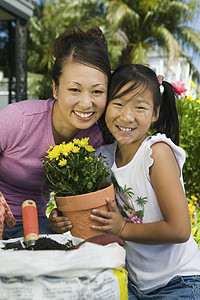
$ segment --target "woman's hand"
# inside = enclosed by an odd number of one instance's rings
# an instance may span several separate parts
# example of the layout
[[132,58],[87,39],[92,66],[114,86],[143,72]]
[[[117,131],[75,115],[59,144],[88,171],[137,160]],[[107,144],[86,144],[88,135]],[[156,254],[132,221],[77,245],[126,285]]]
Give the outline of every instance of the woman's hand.
[[49,217],[49,226],[57,233],[64,233],[71,230],[73,226],[72,225],[72,224],[67,217],[61,216],[59,215],[59,211],[57,209],[53,209],[50,214]]
[[118,210],[117,206],[115,202],[108,198],[106,198],[106,202],[107,202],[109,208],[109,212],[107,212],[95,209],[92,210],[92,215],[90,215],[90,218],[95,221],[100,223],[103,224],[99,226],[95,225],[91,225],[93,229],[109,233],[109,234],[113,234],[120,237],[121,233],[123,230],[126,224],[126,222]]
[[16,221],[2,193],[0,191],[0,240],[2,240],[4,227],[4,223],[9,227],[11,228],[15,226],[16,225]]

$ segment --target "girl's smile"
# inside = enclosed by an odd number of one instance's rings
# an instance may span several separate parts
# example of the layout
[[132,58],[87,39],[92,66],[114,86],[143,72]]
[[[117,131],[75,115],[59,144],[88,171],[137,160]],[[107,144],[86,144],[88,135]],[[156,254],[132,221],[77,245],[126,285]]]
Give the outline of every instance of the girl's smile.
[[135,128],[129,127],[124,127],[119,125],[115,125],[119,128],[120,133],[121,131],[123,135],[123,132],[125,134],[132,133],[134,129]]

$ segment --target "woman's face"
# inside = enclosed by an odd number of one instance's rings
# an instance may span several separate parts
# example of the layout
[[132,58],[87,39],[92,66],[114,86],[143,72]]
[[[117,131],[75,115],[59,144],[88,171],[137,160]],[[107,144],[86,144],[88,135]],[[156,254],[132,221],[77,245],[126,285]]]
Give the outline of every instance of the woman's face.
[[65,63],[59,82],[59,86],[55,86],[55,82],[53,82],[53,94],[55,99],[57,99],[54,106],[54,120],[58,123],[59,121],[59,128],[63,127],[66,136],[69,130],[69,135],[73,135],[78,129],[86,129],[90,127],[100,118],[104,111],[107,98],[107,92],[108,80],[106,75],[102,72],[94,68],[75,62]]

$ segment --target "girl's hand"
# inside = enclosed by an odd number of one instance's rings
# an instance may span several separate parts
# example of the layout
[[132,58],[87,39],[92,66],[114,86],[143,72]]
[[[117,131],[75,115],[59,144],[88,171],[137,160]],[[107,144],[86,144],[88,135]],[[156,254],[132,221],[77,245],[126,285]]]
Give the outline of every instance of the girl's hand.
[[50,214],[49,217],[49,226],[57,233],[64,233],[71,230],[73,226],[72,225],[72,224],[67,217],[61,216],[59,216],[59,211],[57,209],[53,209]]
[[109,233],[109,234],[113,234],[120,237],[121,233],[123,230],[126,224],[126,222],[119,212],[116,204],[115,201],[111,201],[111,199],[107,198],[106,197],[106,201],[107,203],[109,208],[109,212],[107,212],[95,209],[92,210],[92,215],[90,215],[90,218],[94,221],[98,222],[102,224],[101,226],[96,225],[92,225],[92,229],[93,229]]

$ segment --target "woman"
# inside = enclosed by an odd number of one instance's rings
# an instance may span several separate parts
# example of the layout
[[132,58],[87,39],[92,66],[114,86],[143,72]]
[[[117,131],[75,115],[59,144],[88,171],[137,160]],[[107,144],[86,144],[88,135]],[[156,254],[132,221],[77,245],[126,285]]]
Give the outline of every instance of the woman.
[[47,203],[49,199],[49,190],[44,178],[44,169],[41,160],[46,154],[46,150],[52,145],[59,144],[64,141],[67,142],[75,138],[90,137],[90,142],[94,148],[98,148],[102,143],[102,136],[97,123],[104,111],[106,103],[108,81],[111,71],[107,46],[105,39],[101,31],[98,27],[94,27],[84,33],[79,27],[72,31],[68,31],[61,35],[53,42],[52,53],[55,59],[52,71],[53,89],[53,93],[54,99],[42,100],[27,100],[9,105],[0,111],[0,190],[4,196],[16,220],[16,226],[10,230],[5,224],[3,238],[6,239],[23,236],[22,211],[21,206],[23,202],[28,199],[32,199],[36,202],[39,220],[39,233],[53,233],[52,229],[58,232],[62,232],[70,230],[71,224],[65,217],[58,217],[55,211],[50,220],[51,229],[48,225],[48,221],[45,213]]

